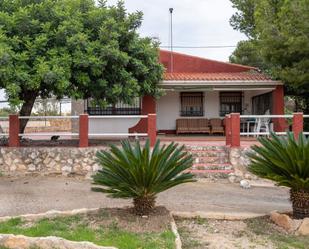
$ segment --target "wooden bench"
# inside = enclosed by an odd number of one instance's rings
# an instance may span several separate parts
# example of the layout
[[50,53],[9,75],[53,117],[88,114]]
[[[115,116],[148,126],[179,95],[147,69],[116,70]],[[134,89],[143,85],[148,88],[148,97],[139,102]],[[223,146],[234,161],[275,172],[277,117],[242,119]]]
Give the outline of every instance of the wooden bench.
[[211,131],[210,128],[208,119],[204,119],[198,118],[200,119],[193,118],[195,119],[177,119],[176,122],[176,134],[185,133],[206,133],[210,134]]
[[176,133],[177,135],[183,133],[196,133],[215,134],[224,134],[225,130],[224,125],[224,121],[218,118],[214,119],[200,118],[193,118],[191,119],[177,119],[176,122]]

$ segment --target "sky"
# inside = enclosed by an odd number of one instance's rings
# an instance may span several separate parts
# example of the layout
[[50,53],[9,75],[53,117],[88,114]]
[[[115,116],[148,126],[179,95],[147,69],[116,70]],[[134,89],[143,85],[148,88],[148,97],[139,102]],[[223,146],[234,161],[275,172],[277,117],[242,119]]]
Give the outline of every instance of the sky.
[[[173,19],[173,44],[176,46],[227,46],[236,45],[241,40],[247,39],[244,35],[237,31],[233,30],[229,23],[229,19],[236,10],[232,8],[232,3],[228,0],[125,0],[126,7],[129,12],[133,12],[140,9],[144,14],[144,20],[140,32],[142,36],[158,37],[162,46],[169,46],[169,35],[170,19],[169,8],[174,8]],[[182,52],[194,55],[222,61],[227,61],[234,48],[199,49],[175,48],[174,51]],[[117,0],[107,0],[108,5],[116,4]]]

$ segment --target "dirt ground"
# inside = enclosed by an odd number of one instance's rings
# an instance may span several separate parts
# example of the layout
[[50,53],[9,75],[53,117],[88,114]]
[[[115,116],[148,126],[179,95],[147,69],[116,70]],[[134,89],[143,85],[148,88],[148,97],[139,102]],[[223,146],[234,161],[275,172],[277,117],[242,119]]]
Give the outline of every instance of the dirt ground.
[[232,221],[224,220],[204,219],[200,218],[194,219],[186,219],[176,218],[176,221],[183,245],[183,249],[240,249],[254,248],[257,249],[269,249],[298,248],[309,249],[309,237],[298,237],[287,233],[278,227],[270,221],[270,217],[266,217],[244,220]]
[[[123,207],[131,205],[131,200],[125,200],[108,198],[106,194],[91,191],[92,184],[90,180],[82,180],[73,178],[55,177],[26,177],[18,178],[0,177],[0,216],[15,215],[34,213],[41,213],[50,210],[68,210],[84,208],[106,208]],[[284,188],[274,187],[253,187],[250,189],[243,189],[237,184],[233,184],[222,182],[195,182],[181,185],[160,194],[157,199],[157,205],[162,205],[175,212],[213,212],[236,213],[243,213],[266,214],[274,210],[283,211],[288,211],[292,208],[289,199],[288,190]]]
[[[135,215],[131,209],[116,208],[104,209],[100,209],[98,212],[90,213],[84,216],[83,220],[95,227],[99,227],[102,226],[106,227],[116,223],[118,227],[127,231],[139,233],[152,232],[161,232],[170,229],[170,225],[171,219],[170,212],[166,208],[162,207],[156,207],[154,211],[150,215],[142,217]],[[98,219],[98,215],[104,218],[105,219]]]

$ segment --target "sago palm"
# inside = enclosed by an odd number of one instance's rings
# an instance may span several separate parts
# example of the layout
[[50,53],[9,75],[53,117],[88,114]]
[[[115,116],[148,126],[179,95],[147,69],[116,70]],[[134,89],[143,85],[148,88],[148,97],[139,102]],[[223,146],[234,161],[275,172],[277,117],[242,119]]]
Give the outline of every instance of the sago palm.
[[275,181],[280,186],[285,186],[290,188],[290,198],[293,208],[293,216],[296,218],[300,218],[309,217],[309,140],[301,134],[297,140],[292,133],[288,133],[287,137],[279,137],[273,134],[272,134],[270,138],[260,138],[259,141],[262,146],[258,146],[256,145],[252,147],[253,152],[249,153],[249,157],[251,158],[251,163],[249,166],[249,171],[260,177]]
[[192,174],[183,172],[192,166],[193,158],[184,150],[184,146],[178,146],[178,144],[173,143],[161,146],[159,140],[151,150],[148,140],[143,148],[138,141],[132,145],[129,141],[123,141],[120,148],[112,144],[109,151],[101,151],[97,153],[98,162],[101,164],[102,168],[98,173],[93,176],[93,183],[102,186],[93,188],[93,190],[109,194],[110,197],[117,198],[132,198],[134,206],[135,213],[139,215],[149,214],[154,207],[157,194],[168,189],[180,184],[194,181]]

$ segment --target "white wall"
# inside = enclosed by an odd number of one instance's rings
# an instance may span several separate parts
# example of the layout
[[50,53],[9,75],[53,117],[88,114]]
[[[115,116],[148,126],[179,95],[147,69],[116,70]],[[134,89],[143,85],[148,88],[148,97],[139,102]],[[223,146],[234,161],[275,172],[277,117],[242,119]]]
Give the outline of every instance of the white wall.
[[[157,101],[157,130],[176,130],[176,119],[181,118],[180,113],[181,104],[180,103],[180,92],[172,91],[167,91],[166,94]],[[214,118],[219,117],[219,92],[215,91],[208,91],[204,93],[204,116],[208,118]]]
[[157,99],[157,104],[156,108],[157,112],[157,129],[160,130],[175,130],[176,128],[176,123],[175,125],[176,119],[180,118],[180,99],[179,92],[173,91],[168,91],[167,93],[158,100]]
[[132,127],[139,122],[140,118],[119,118],[99,119],[91,119],[91,116],[89,116],[89,133],[95,134],[108,133],[128,133],[128,129]]
[[[176,119],[181,118],[180,113],[180,92],[174,91],[167,91],[166,94],[157,101],[157,130],[176,130]],[[220,117],[219,114],[220,110],[219,91],[204,91],[204,117],[211,118],[216,118]],[[245,91],[243,101],[244,114],[251,114],[252,104],[252,97],[269,92],[269,90],[251,90],[249,91]]]

